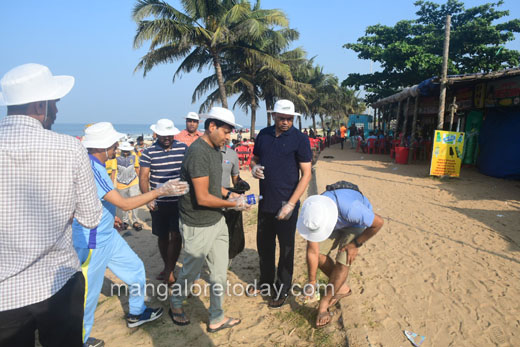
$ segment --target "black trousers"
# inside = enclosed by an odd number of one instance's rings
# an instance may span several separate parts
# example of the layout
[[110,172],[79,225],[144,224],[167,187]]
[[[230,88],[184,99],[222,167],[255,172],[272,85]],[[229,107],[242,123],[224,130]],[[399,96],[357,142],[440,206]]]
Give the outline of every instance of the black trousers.
[[35,347],[35,331],[38,330],[39,340],[42,346],[57,347],[83,347],[82,335],[83,325],[85,280],[81,272],[77,272],[60,290],[51,297],[43,301],[16,309],[0,312],[0,346]]
[[[298,210],[295,209],[290,219],[282,221],[275,219],[276,214],[259,211],[258,216],[257,239],[257,245],[260,261],[260,285],[266,285],[275,286],[281,295],[287,295],[291,287],[293,272],[295,235]],[[278,238],[280,253],[277,272],[275,264],[276,238]],[[277,276],[275,283],[275,272]]]

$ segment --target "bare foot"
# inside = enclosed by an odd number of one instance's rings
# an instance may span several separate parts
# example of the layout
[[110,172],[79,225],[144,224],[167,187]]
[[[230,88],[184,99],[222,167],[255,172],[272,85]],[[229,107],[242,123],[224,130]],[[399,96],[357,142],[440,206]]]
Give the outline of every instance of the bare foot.
[[318,312],[316,320],[316,326],[317,328],[321,328],[327,325],[331,322],[333,314],[334,313],[332,313],[328,311],[323,311],[325,312]]
[[241,323],[240,319],[228,317],[224,317],[220,322],[213,324],[209,324],[208,327],[208,332],[216,332],[223,329],[230,328],[231,328]]

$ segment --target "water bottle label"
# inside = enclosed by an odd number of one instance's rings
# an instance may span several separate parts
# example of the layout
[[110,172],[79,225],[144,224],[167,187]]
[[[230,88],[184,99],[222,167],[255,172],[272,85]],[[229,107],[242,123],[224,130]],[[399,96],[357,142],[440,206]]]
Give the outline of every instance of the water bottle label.
[[256,204],[256,199],[254,194],[251,194],[246,196],[247,200],[247,202],[249,205],[253,205]]

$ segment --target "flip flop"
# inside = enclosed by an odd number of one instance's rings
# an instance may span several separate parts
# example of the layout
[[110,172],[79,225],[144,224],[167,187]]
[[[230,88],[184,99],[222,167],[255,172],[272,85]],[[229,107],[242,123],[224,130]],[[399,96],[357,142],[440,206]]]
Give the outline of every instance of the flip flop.
[[350,288],[349,291],[347,293],[343,294],[334,295],[331,300],[328,307],[329,308],[335,305],[343,298],[351,295],[352,294],[352,290]]
[[231,323],[232,321],[236,319],[236,318],[229,317],[225,323],[220,326],[216,328],[210,328],[208,323],[207,332],[212,333],[214,333],[224,329],[231,328],[241,323],[241,322],[240,318],[236,323],[232,324]]
[[143,227],[142,226],[140,223],[136,222],[134,222],[132,226],[135,231],[141,231]]
[[[184,311],[181,313],[174,313],[170,308],[168,312],[169,315],[174,324],[181,326],[185,326],[190,324],[190,320],[187,317]],[[185,322],[181,322],[174,319],[174,317],[178,317],[186,320]]]
[[[326,312],[318,313],[316,320],[316,328],[319,329],[320,329],[328,325],[332,321],[333,313],[328,311],[324,311]],[[319,321],[326,317],[328,317],[328,321],[324,324],[320,325],[318,325],[318,321]]]

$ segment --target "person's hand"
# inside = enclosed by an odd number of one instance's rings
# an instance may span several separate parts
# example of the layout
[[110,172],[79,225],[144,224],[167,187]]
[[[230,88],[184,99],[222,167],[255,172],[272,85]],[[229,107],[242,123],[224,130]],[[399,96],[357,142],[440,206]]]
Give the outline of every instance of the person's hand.
[[148,203],[147,202],[147,207],[148,207],[150,211],[155,211],[157,207],[156,201],[154,200],[153,200]]
[[241,211],[248,210],[252,207],[247,203],[247,199],[245,195],[239,195],[238,197],[233,199],[236,203],[237,204],[233,207],[230,208],[237,211]]
[[177,178],[168,181],[157,188],[158,191],[161,196],[180,196],[185,194],[189,192],[189,187],[188,183],[184,181],[180,181],[180,180],[181,179]]
[[117,216],[115,216],[114,223],[114,228],[119,231],[121,231],[122,225],[123,223],[121,219]]
[[339,249],[339,252],[347,251],[347,266],[349,266],[352,264],[356,257],[359,251],[355,244],[351,242],[352,243],[349,243],[345,246],[343,248]]
[[275,217],[279,220],[288,220],[291,216],[296,205],[290,202],[282,202],[282,206]]
[[263,179],[265,178],[264,174],[263,170],[264,172],[265,167],[257,164],[258,165],[254,165],[251,172],[252,172],[253,177],[259,179]]

